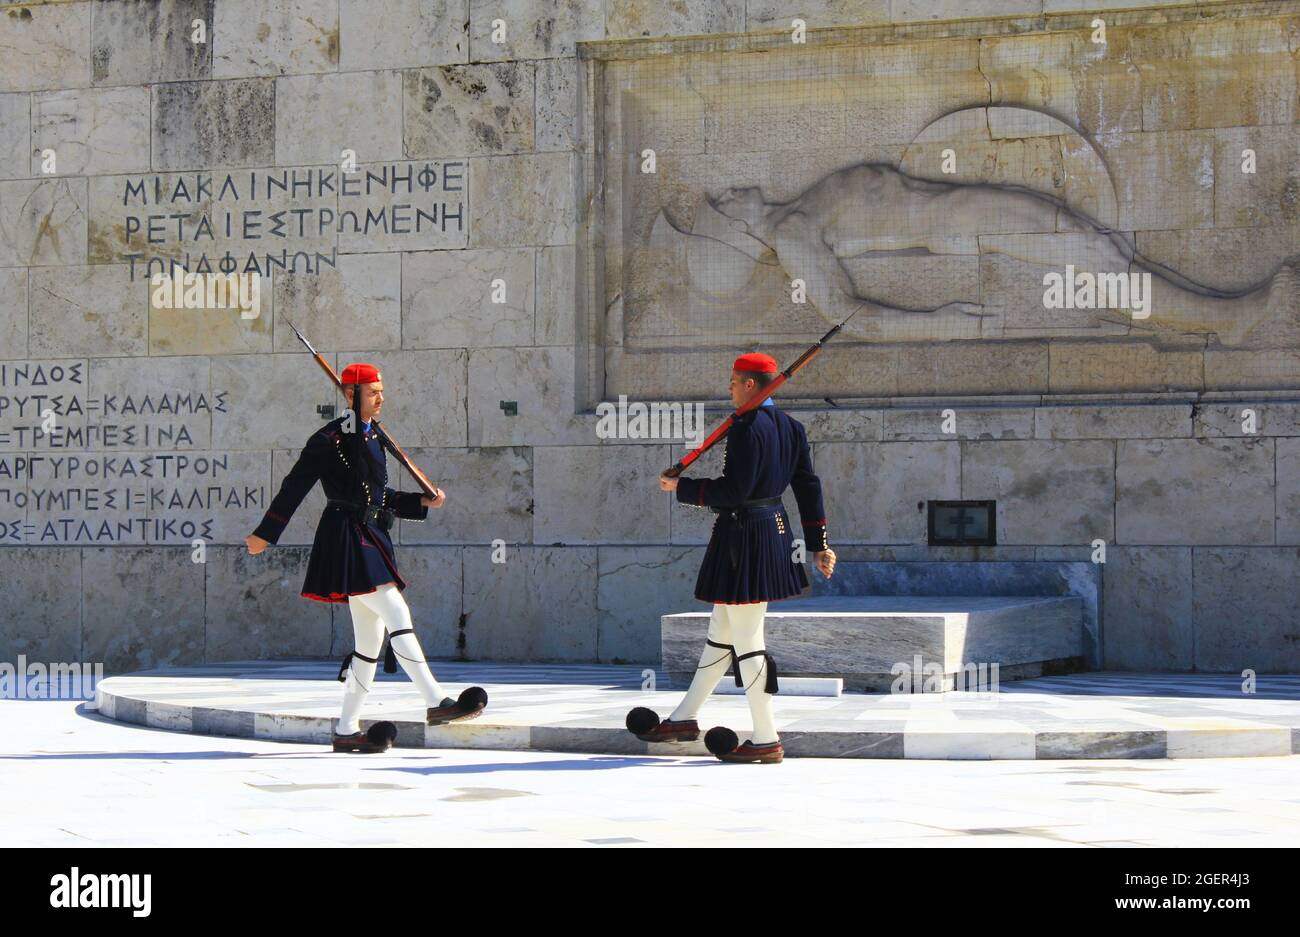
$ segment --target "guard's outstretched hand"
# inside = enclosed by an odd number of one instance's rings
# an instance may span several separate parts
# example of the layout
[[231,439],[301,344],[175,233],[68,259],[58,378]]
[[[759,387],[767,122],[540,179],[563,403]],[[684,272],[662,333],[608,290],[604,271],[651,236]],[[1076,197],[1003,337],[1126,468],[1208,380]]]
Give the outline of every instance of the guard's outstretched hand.
[[256,555],[262,552],[269,544],[266,540],[254,534],[250,534],[245,539],[247,550],[250,555]]
[[426,495],[421,497],[421,504],[430,508],[441,508],[447,499],[445,493],[441,488],[434,487],[437,494],[436,498],[431,498]]
[[659,479],[659,485],[662,491],[668,492],[672,492],[676,490],[678,486],[678,478],[660,474]]
[[831,576],[836,562],[836,555],[833,550],[828,547],[826,550],[814,553],[814,561],[817,567],[828,580]]

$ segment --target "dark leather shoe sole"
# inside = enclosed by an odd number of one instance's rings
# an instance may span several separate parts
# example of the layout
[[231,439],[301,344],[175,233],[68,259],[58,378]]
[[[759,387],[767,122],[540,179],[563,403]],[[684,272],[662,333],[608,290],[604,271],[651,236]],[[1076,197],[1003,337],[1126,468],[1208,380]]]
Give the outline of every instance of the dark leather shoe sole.
[[769,751],[745,751],[739,748],[728,753],[716,755],[722,761],[732,763],[780,763],[783,759],[783,749],[777,749]]
[[375,753],[381,753],[388,750],[390,746],[386,745],[377,745],[363,734],[358,737],[352,736],[335,736],[333,740],[333,751],[337,753],[360,753],[364,754]]
[[640,740],[648,742],[670,743],[675,742],[693,742],[698,740],[701,735],[697,725],[695,728],[668,729],[663,731],[665,723],[661,722],[653,731],[636,735]]
[[469,711],[462,710],[457,707],[440,708],[427,709],[426,716],[426,724],[432,726],[442,725],[454,722],[465,721],[479,717],[483,713],[485,706]]

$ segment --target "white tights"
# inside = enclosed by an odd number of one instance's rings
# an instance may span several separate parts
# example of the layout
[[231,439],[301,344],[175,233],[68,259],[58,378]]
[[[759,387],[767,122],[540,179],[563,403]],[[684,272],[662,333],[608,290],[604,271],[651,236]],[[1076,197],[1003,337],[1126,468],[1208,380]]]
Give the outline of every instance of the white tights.
[[[391,583],[380,586],[374,593],[350,596],[349,604],[354,626],[354,647],[356,652],[372,658],[379,658],[385,632],[401,631],[412,627],[409,609],[397,585]],[[430,671],[416,635],[409,632],[390,639],[391,646],[402,668],[418,688],[428,707],[438,706],[445,697],[443,690]],[[359,730],[359,715],[361,707],[373,681],[377,663],[354,656],[346,679],[341,716],[337,728],[339,734],[356,734]]]
[[[707,637],[718,644],[734,646],[735,654],[740,656],[765,649],[763,626],[767,602],[735,605],[714,604]],[[756,744],[775,742],[778,738],[774,722],[771,693],[766,692],[767,661],[765,656],[759,655],[739,661],[740,671],[751,713],[754,732],[751,740]],[[706,644],[694,677],[683,700],[668,718],[673,721],[696,719],[700,709],[725,674],[732,659],[732,651]]]

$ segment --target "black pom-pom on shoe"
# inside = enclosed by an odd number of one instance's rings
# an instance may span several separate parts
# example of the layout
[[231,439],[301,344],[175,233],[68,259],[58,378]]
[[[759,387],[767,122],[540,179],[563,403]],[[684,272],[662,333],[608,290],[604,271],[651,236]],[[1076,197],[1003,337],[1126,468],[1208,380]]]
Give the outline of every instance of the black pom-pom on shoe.
[[473,686],[461,691],[457,701],[458,706],[467,711],[472,711],[484,709],[488,702],[488,695],[482,687]]
[[739,744],[738,736],[734,731],[726,727],[719,726],[711,729],[705,734],[705,745],[709,752],[716,756],[727,754],[735,750]]
[[635,707],[627,713],[625,724],[628,731],[636,735],[640,735],[648,732],[660,724],[661,720],[656,712],[646,707]]
[[373,744],[386,749],[391,747],[397,736],[397,729],[394,723],[390,721],[381,721],[375,723],[368,728],[366,732],[367,739]]

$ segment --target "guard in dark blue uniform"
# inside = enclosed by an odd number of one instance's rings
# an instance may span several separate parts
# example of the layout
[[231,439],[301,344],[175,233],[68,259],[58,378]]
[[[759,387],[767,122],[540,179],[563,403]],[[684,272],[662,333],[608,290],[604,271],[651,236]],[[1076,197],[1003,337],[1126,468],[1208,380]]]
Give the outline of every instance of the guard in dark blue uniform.
[[429,507],[442,507],[446,494],[437,489],[435,499],[418,492],[400,492],[389,487],[385,451],[372,424],[384,402],[381,374],[373,365],[361,363],[345,367],[341,379],[352,398],[352,410],[313,433],[254,533],[245,539],[250,553],[259,554],[269,543],[275,545],[308,492],[320,481],[328,500],[316,531],[301,595],[317,601],[348,604],[353,617],[355,650],[345,658],[338,679],[346,684],[341,718],[334,740],[334,751],[369,752],[385,750],[393,741],[384,729],[364,735],[359,726],[360,708],[370,687],[387,632],[386,672],[395,672],[397,659],[425,698],[429,725],[476,717],[486,704],[486,694],[478,687],[468,688],[458,700],[446,696],[430,671],[411,623],[410,611],[400,593],[408,584],[398,570],[390,532],[396,518],[425,521]]
[[[810,586],[780,497],[788,485],[793,490],[800,515],[806,552],[812,552],[817,566],[829,578],[836,556],[827,544],[825,515],[820,479],[814,474],[810,448],[803,425],[777,408],[771,399],[737,418],[727,433],[722,477],[709,479],[659,477],[662,490],[675,491],[678,502],[708,508],[718,515],[696,583],[695,597],[714,604],[706,645],[690,689],[670,718],[662,721],[649,709],[630,712],[628,728],[647,741],[694,741],[700,736],[696,714],[731,665],[738,685],[745,688],[754,724],[753,738],[740,745],[734,731],[720,727],[710,731],[705,743],[723,761],[759,763],[781,762],[784,753],[772,717],[771,697],[778,689],[776,666],[765,646],[762,629],[767,603],[798,595]],[[743,354],[734,362],[730,385],[732,402],[738,409],[778,375],[777,362],[767,354]]]

